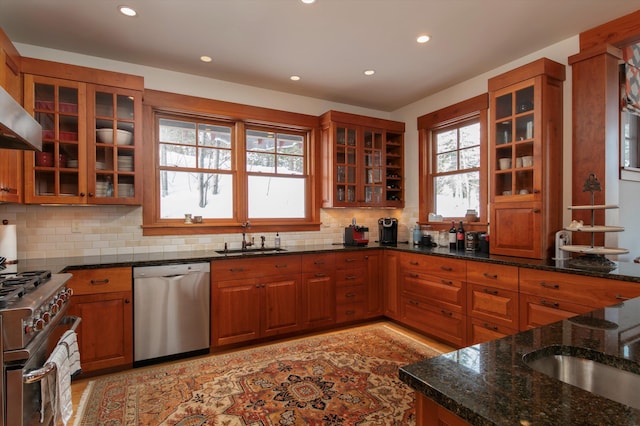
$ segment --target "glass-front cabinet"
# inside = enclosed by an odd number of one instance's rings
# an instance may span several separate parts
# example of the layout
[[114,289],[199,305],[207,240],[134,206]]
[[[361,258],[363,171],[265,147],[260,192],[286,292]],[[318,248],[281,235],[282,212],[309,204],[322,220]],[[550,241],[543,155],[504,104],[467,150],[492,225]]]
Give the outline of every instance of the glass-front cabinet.
[[404,123],[396,122],[334,111],[330,111],[321,116],[322,133],[323,207],[402,207],[404,199],[403,178],[404,167],[403,158],[403,145]]
[[47,204],[140,204],[142,200],[140,178],[136,179],[136,172],[141,170],[141,162],[136,153],[141,143],[141,126],[137,124],[141,118],[142,90],[133,90],[37,75],[25,74],[25,107],[43,127],[43,151],[35,153],[25,153],[25,203]]
[[556,232],[562,228],[562,122],[562,88],[565,77],[565,65],[543,58],[490,79],[488,83],[490,94],[491,125],[490,168],[490,199],[491,253],[505,255],[541,259],[552,258]]

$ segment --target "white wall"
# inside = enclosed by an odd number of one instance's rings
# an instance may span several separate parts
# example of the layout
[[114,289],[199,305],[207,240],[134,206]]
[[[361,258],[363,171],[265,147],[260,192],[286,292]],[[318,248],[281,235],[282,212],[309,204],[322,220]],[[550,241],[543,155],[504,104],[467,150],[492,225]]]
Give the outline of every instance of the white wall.
[[[331,109],[406,122],[405,147],[405,210],[368,210],[338,209],[322,210],[323,227],[320,232],[283,234],[283,244],[299,244],[341,242],[343,228],[355,214],[359,222],[370,227],[372,240],[377,238],[377,217],[396,216],[401,222],[399,240],[408,239],[408,229],[414,225],[418,215],[418,144],[417,117],[486,92],[487,79],[545,56],[566,66],[568,57],[579,52],[578,35],[570,38],[413,103],[391,113],[363,108],[190,75],[28,45],[15,44],[21,55],[30,57],[144,76],[147,88],[314,115],[319,115]],[[119,206],[107,207],[53,207],[1,205],[0,219],[6,218],[18,225],[20,258],[33,258],[158,251],[167,251],[222,248],[224,241],[236,240],[236,235],[187,237],[142,237],[140,227],[142,221],[141,208]],[[564,157],[563,205],[569,206],[571,202],[571,131],[572,125],[571,68],[567,65],[567,78],[564,84]],[[637,190],[637,184],[621,185],[621,222],[628,228],[620,242],[630,248],[633,235],[638,235],[640,223],[632,217],[640,206],[631,204],[630,194]],[[569,223],[571,219],[570,211],[565,210],[564,222]],[[48,244],[40,243],[42,234],[47,236]],[[71,222],[74,226],[82,232],[71,232]],[[638,242],[633,248],[636,253],[640,247]],[[104,222],[111,226],[99,226]]]

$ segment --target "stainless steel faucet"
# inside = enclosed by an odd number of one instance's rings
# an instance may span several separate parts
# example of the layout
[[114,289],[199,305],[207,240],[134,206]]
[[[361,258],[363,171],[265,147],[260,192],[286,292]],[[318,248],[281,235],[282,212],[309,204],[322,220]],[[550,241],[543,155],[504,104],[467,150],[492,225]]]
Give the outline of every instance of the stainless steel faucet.
[[247,242],[246,239],[246,231],[251,225],[249,221],[242,223],[242,248],[243,250],[247,249],[247,247],[251,246],[254,244],[253,239],[251,242]]

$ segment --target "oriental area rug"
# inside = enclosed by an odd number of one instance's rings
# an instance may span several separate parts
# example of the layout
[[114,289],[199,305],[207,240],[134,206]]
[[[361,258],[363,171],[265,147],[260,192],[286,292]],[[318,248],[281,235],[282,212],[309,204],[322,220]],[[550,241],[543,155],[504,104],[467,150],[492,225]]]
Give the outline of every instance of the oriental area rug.
[[180,425],[184,426],[211,425],[240,426],[297,425],[414,425],[415,417],[413,390],[398,379],[398,367],[430,357],[437,356],[440,352],[383,324],[377,324],[305,338],[155,367],[147,368],[99,378],[88,384],[77,412],[75,425]]

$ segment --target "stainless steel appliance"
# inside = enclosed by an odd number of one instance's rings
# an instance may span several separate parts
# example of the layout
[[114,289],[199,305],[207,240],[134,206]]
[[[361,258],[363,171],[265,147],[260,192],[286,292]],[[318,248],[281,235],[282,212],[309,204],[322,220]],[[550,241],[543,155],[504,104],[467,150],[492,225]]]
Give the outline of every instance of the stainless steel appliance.
[[0,148],[16,149],[23,150],[42,150],[42,127],[32,116],[0,86]]
[[393,245],[397,244],[397,234],[398,220],[394,218],[386,217],[388,218],[381,218],[378,220],[379,230],[379,244],[388,244]]
[[[59,337],[68,329],[71,318],[65,316],[72,292],[66,285],[72,274],[53,274],[49,271],[32,271],[30,272],[0,274],[0,328],[2,338],[0,340],[3,373],[2,378],[2,404],[0,408],[0,418],[4,425],[19,426],[40,424],[40,380],[47,375],[55,372],[54,364],[46,364],[46,361],[58,342]],[[48,425],[53,423],[53,413],[48,406],[42,424]]]
[[155,266],[135,267],[133,271],[134,283],[134,366],[146,365],[168,359],[208,352],[210,344],[210,263],[193,263]]

